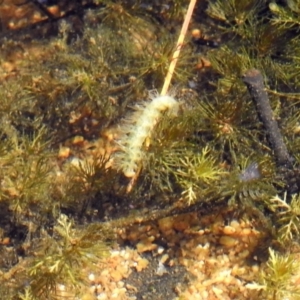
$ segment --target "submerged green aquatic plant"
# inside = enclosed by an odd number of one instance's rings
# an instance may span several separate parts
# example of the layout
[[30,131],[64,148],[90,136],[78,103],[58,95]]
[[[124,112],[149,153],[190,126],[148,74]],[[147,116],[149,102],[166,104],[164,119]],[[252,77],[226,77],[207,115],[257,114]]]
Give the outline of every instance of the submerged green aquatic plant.
[[34,295],[55,299],[59,289],[59,285],[65,285],[66,289],[70,294],[74,293],[77,294],[83,284],[87,279],[87,275],[85,272],[91,271],[101,263],[101,258],[108,254],[108,250],[107,246],[103,240],[104,236],[108,237],[108,232],[103,232],[100,225],[95,223],[87,226],[81,229],[75,228],[73,221],[68,219],[66,215],[60,215],[55,226],[53,228],[53,237],[49,236],[46,232],[40,244],[36,246],[36,255],[28,272],[31,288]]
[[275,3],[277,2],[272,2],[268,5],[270,9],[274,15],[271,21],[275,25],[276,25],[285,29],[287,28],[298,29],[299,31],[300,21],[299,15],[300,9],[300,4],[299,0],[287,0],[285,6]]
[[264,299],[280,300],[286,298],[295,300],[300,298],[300,289],[297,283],[295,283],[295,280],[299,280],[299,275],[297,274],[299,267],[299,263],[297,255],[287,253],[283,254],[278,253],[270,248],[269,251],[269,255],[270,255],[265,268],[260,274],[259,282],[246,285],[248,288],[253,289],[260,290],[260,297]]
[[18,295],[20,299],[21,300],[36,300],[37,298],[33,296],[33,294],[31,290],[31,287],[26,287],[25,291],[23,293],[19,293],[19,295]]
[[278,195],[270,199],[269,208],[275,213],[276,217],[276,221],[278,228],[278,238],[282,243],[290,242],[294,240],[298,237],[300,230],[300,196],[297,194],[293,195],[291,200],[287,201],[287,193],[281,199]]
[[[122,173],[110,167],[110,155],[94,155],[95,141],[112,125],[117,128],[123,124],[123,120],[132,107],[144,108],[149,89],[161,87],[175,47],[175,42],[186,7],[186,0],[164,1],[163,5],[155,1],[95,1],[99,6],[85,14],[83,30],[76,39],[71,39],[73,27],[67,21],[60,26],[60,36],[49,40],[34,41],[33,47],[41,47],[43,54],[35,56],[29,51],[16,74],[10,78],[1,81],[0,140],[0,175],[1,181],[0,202],[8,208],[10,221],[17,226],[25,226],[29,231],[26,241],[31,240],[30,246],[20,246],[31,266],[16,279],[14,292],[10,287],[9,294],[18,299],[40,299],[44,297],[54,297],[60,283],[76,294],[83,276],[82,269],[92,267],[96,260],[106,253],[105,241],[111,235],[99,224],[77,226],[84,220],[89,219],[95,211],[104,211],[102,203],[118,200],[123,214],[124,207],[129,207],[127,200],[143,209],[149,202],[159,213],[167,211],[171,200],[183,197],[184,209],[200,203],[235,202],[237,209],[254,208],[261,212],[261,218],[272,219],[280,241],[294,241],[299,231],[299,194],[282,197],[286,187],[276,168],[272,150],[241,76],[247,70],[254,67],[260,69],[264,77],[272,108],[289,150],[296,158],[295,167],[300,163],[299,110],[300,57],[299,28],[299,1],[276,2],[249,0],[226,0],[206,1],[208,17],[203,20],[209,24],[205,30],[218,40],[220,47],[211,49],[206,45],[197,47],[187,40],[182,50],[174,78],[177,113],[176,118],[159,109],[159,116],[152,112],[151,135],[144,131],[138,145],[131,145],[130,133],[136,129],[132,126],[123,138],[135,152],[137,146],[143,150],[139,178],[130,195],[121,194],[127,182]],[[292,295],[288,272],[295,272],[290,258],[270,251],[270,260],[260,283],[264,291],[269,291],[273,299]],[[210,69],[200,70],[194,67],[203,55],[209,58],[212,65]],[[122,216],[113,221],[121,227],[130,224],[136,216]],[[1,57],[5,62],[5,54],[15,47],[13,42],[3,41]],[[69,159],[56,158],[61,145],[70,149]],[[81,137],[81,145],[73,143],[75,135]],[[199,10],[202,6],[198,2],[198,12],[194,15],[196,27]],[[30,287],[24,289],[25,278]],[[109,148],[111,152],[116,150],[114,145]],[[264,212],[272,210],[271,217]],[[152,202],[145,201],[145,194]],[[67,212],[69,219],[60,212]]]
[[185,151],[184,153],[176,152],[170,155],[169,153],[165,160],[164,165],[168,172],[172,173],[176,181],[183,189],[182,195],[186,200],[188,205],[189,205],[197,201],[199,195],[208,195],[211,191],[211,187],[219,182],[221,175],[225,174],[221,168],[217,166],[216,161],[210,153],[208,147],[204,147],[200,153],[194,152],[189,152]]

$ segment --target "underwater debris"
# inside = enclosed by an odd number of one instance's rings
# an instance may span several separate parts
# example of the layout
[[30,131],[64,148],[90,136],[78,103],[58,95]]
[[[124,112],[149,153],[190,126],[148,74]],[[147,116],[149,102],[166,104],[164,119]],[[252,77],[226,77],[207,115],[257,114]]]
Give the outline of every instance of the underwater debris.
[[253,162],[255,163],[251,163],[239,176],[239,179],[242,181],[249,181],[261,178],[261,174],[259,168],[259,166],[257,162]]
[[193,43],[199,46],[207,46],[212,48],[216,48],[220,47],[220,43],[218,41],[214,40],[212,40],[208,38],[202,33],[200,29],[195,29],[192,31],[192,35],[193,39],[192,38]]

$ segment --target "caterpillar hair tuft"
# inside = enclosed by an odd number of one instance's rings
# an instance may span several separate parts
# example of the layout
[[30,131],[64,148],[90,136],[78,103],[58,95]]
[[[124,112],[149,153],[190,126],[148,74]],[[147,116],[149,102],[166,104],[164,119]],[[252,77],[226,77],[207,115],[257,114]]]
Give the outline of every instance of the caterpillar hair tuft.
[[126,177],[132,178],[136,173],[139,167],[140,163],[143,159],[145,154],[143,150],[143,145],[146,139],[151,136],[153,129],[161,117],[163,112],[167,111],[169,115],[177,115],[179,108],[179,102],[169,95],[150,95],[151,101],[146,101],[142,104],[136,107],[136,111],[126,118],[121,129],[121,137],[117,142],[120,147],[120,151],[117,152],[114,157],[114,164],[118,170],[122,171]]

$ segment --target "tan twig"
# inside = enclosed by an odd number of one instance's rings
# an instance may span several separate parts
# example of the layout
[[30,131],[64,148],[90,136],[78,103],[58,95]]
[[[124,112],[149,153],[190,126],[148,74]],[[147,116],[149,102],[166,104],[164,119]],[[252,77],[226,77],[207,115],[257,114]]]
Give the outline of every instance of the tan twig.
[[168,72],[165,78],[164,84],[161,93],[161,95],[165,95],[167,92],[172,79],[172,78],[180,52],[183,45],[184,40],[191,18],[195,5],[197,0],[191,0],[185,17],[177,43],[175,50],[173,54],[172,60],[169,67]]
[[[169,67],[168,72],[165,78],[164,84],[161,93],[161,95],[165,95],[167,92],[171,82],[172,78],[181,49],[183,45],[184,40],[191,18],[195,5],[197,0],[191,0],[184,20],[179,37],[177,43],[175,50],[173,54],[172,60]],[[127,191],[125,192],[129,193],[132,189],[140,173],[140,168],[136,173],[131,179],[127,187]]]

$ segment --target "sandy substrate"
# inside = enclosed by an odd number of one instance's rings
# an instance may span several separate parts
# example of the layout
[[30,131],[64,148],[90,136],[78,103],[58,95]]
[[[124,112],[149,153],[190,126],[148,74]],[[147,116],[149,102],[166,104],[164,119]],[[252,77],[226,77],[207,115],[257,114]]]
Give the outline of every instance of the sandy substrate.
[[248,288],[247,284],[256,281],[261,265],[261,261],[266,258],[266,247],[268,243],[265,232],[260,231],[258,221],[234,217],[234,213],[228,209],[201,216],[200,212],[189,213],[149,222],[145,224],[136,224],[124,229],[117,229],[119,242],[110,252],[110,256],[99,267],[99,273],[91,273],[87,275],[91,284],[83,299],[206,299],[212,300],[219,299],[258,299],[258,292]]

